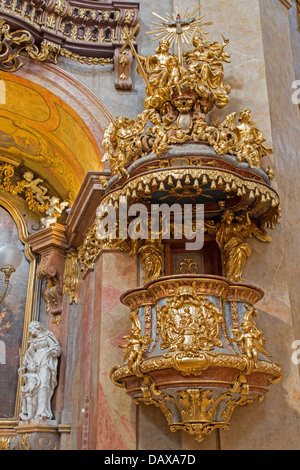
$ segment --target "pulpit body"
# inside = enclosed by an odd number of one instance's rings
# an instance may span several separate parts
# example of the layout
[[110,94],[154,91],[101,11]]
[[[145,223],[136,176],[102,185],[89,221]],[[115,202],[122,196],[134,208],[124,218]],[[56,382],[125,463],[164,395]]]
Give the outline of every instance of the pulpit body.
[[[255,305],[264,295],[258,287],[242,283],[243,270],[251,254],[249,239],[254,238],[267,245],[272,239],[266,230],[275,227],[281,216],[279,196],[271,183],[273,171],[263,167],[262,158],[274,151],[265,145],[265,138],[252,120],[250,109],[244,108],[239,114],[232,112],[220,123],[209,124],[207,115],[214,108],[223,109],[229,102],[230,87],[223,82],[223,63],[231,60],[225,49],[229,42],[224,39],[222,44],[206,41],[195,34],[191,49],[182,56],[171,54],[169,41],[163,38],[152,56],[139,57],[139,72],[146,81],[145,110],[134,120],[119,116],[105,129],[103,143],[105,161],[109,161],[110,173],[104,173],[101,179],[104,189],[93,225],[79,250],[79,259],[86,273],[102,251],[116,249],[139,258],[142,268],[141,285],[121,295],[121,302],[129,307],[131,327],[120,346],[124,351],[123,364],[117,365],[111,370],[111,379],[116,386],[123,387],[136,404],[154,405],[163,412],[171,431],[184,430],[200,442],[216,428],[228,429],[231,416],[236,407],[263,399],[270,385],[281,379],[281,366],[271,358],[265,346],[266,338],[256,323],[258,312]],[[187,230],[187,212],[190,216],[190,224]],[[159,212],[159,222],[152,217]]]

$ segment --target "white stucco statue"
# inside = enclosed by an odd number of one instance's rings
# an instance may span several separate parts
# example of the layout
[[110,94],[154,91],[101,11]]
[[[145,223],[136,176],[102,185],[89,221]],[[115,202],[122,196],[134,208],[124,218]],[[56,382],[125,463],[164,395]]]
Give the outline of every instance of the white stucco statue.
[[58,218],[62,215],[63,211],[69,204],[70,203],[66,201],[62,202],[55,196],[54,196],[50,199],[49,204],[49,208],[45,211],[46,217],[42,217],[41,219],[41,223],[43,228],[47,228],[56,223]]
[[61,348],[57,340],[54,335],[37,321],[32,321],[29,325],[29,330],[28,347],[24,356],[23,364],[19,369],[19,374],[21,374],[23,384],[21,388],[22,409],[20,415],[21,420],[42,419],[52,419],[51,400],[55,387],[57,384],[57,368],[58,358],[61,354]]

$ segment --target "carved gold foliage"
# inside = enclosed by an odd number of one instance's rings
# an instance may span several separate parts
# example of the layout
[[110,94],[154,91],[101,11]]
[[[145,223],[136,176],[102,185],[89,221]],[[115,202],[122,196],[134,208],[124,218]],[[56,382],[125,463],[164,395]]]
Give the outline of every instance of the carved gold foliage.
[[9,450],[12,437],[10,436],[1,436],[0,439],[0,450]]
[[190,258],[186,258],[181,261],[179,266],[180,268],[180,273],[183,274],[193,274],[198,273],[198,263],[194,260]]
[[214,408],[210,406],[214,403],[214,399],[211,396],[211,390],[205,389],[201,390],[201,389],[194,388],[190,389],[183,390],[178,393],[178,400],[182,407],[181,410],[181,416],[183,421],[208,421],[212,419],[213,409]]
[[[135,397],[135,404],[143,403],[147,405],[153,405],[160,408],[166,419],[171,431],[183,430],[193,436],[198,442],[202,442],[205,436],[209,434],[214,430],[218,428],[228,429],[230,419],[234,410],[238,406],[243,406],[254,401],[260,401],[265,397],[258,393],[249,393],[248,388],[242,386],[238,392],[233,389],[229,389],[223,393],[217,394],[213,392],[211,388],[199,388],[197,387],[176,391],[172,394],[163,392],[158,390],[150,376],[144,376],[142,386],[141,384],[142,397]],[[221,409],[221,420],[218,415]]]
[[26,433],[27,434],[22,434],[19,446],[20,446],[21,450],[31,450],[31,447],[29,442],[28,441],[30,437],[30,434]]
[[161,246],[161,240],[155,240],[147,239],[137,251],[141,256],[141,262],[145,270],[145,281],[149,281],[158,277],[162,274],[163,256],[163,250]]
[[91,65],[103,65],[101,66],[109,65],[113,63],[113,59],[111,58],[105,58],[99,57],[101,58],[83,56],[72,52],[65,48],[61,48],[59,52],[61,56],[69,58],[82,64]]

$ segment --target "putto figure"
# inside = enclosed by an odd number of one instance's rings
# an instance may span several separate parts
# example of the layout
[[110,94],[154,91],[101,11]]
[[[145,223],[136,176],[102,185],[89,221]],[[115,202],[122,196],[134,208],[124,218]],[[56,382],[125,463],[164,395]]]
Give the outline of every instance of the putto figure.
[[24,357],[23,363],[18,372],[21,376],[23,384],[21,388],[22,410],[20,416],[21,420],[42,419],[52,419],[51,403],[51,399],[55,388],[57,384],[57,372],[58,358],[61,354],[61,347],[54,335],[37,321],[32,321],[28,328],[29,332],[28,347]]
[[214,221],[205,220],[205,229],[208,233],[216,236],[216,241],[224,257],[225,276],[230,280],[234,282],[242,282],[242,273],[245,265],[252,252],[249,243],[245,240],[248,238],[254,237],[263,242],[270,242],[272,239],[251,220],[249,214],[239,216],[234,214],[233,210],[225,210],[219,223],[215,224]]
[[62,202],[55,196],[54,196],[50,199],[49,204],[49,208],[45,211],[46,217],[41,218],[41,223],[43,227],[43,228],[47,228],[51,225],[52,225],[56,223],[58,218],[62,215],[63,211],[70,204],[66,201]]
[[32,172],[29,171],[25,172],[23,176],[24,180],[26,180],[26,185],[25,183],[23,187],[31,189],[32,193],[35,198],[42,206],[46,204],[47,200],[49,200],[51,196],[46,195],[47,191],[48,191],[46,187],[43,186],[39,183],[43,183],[43,180],[39,178],[34,179],[34,176]]

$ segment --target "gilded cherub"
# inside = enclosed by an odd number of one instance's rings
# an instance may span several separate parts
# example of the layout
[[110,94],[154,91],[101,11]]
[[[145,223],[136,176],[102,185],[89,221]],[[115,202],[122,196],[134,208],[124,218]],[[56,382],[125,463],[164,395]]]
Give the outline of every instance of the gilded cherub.
[[105,152],[101,162],[109,161],[112,174],[117,174],[121,178],[124,176],[129,177],[126,167],[140,156],[142,155],[143,151],[141,139],[142,137],[142,133],[148,120],[149,111],[147,110],[137,116],[136,121],[119,116],[105,128],[102,144]]
[[122,338],[127,340],[127,345],[121,345],[120,347],[125,349],[124,362],[128,360],[127,364],[129,371],[133,365],[139,366],[142,360],[142,356],[147,350],[149,345],[152,341],[152,339],[146,336],[141,336],[141,325],[140,321],[138,317],[138,311],[137,310],[130,312],[130,317],[132,324],[130,334]]
[[33,195],[38,202],[42,205],[46,205],[46,201],[50,199],[50,196],[47,196],[46,194],[48,190],[46,187],[40,185],[40,183],[43,183],[43,180],[39,178],[34,179],[34,176],[32,172],[28,171],[23,174],[23,178],[28,182],[23,186],[26,188],[30,188],[32,191]]
[[230,340],[233,342],[241,343],[244,351],[246,355],[249,360],[254,362],[254,365],[256,365],[258,357],[258,352],[260,352],[264,355],[268,357],[270,356],[264,348],[265,338],[263,335],[261,330],[257,329],[255,322],[253,317],[257,317],[257,310],[252,306],[246,306],[246,311],[244,315],[243,320],[241,323],[241,327],[242,331],[238,329],[231,329],[232,333],[237,337]]
[[246,262],[250,256],[252,252],[250,245],[246,241],[247,238],[255,237],[261,241],[266,242],[270,242],[271,238],[251,220],[248,212],[245,214],[239,216],[234,214],[233,210],[225,210],[219,223],[215,224],[215,222],[210,220],[205,221],[205,229],[208,233],[216,236],[216,241],[224,257],[225,276],[230,280],[234,282],[242,282],[242,272]]
[[153,136],[154,139],[152,147],[152,151],[156,153],[158,157],[171,148],[168,144],[168,126],[164,125],[158,112],[155,111],[151,113],[150,120],[154,126],[146,130],[146,134]]

